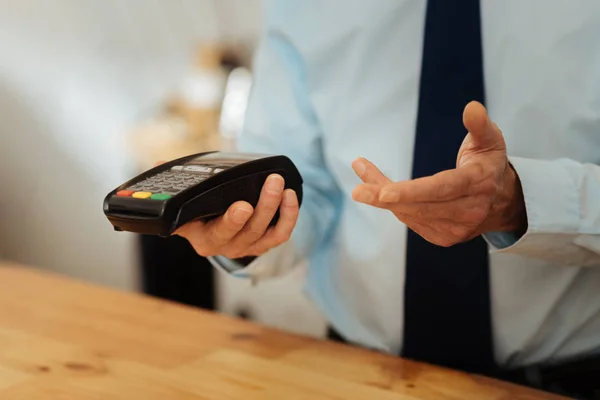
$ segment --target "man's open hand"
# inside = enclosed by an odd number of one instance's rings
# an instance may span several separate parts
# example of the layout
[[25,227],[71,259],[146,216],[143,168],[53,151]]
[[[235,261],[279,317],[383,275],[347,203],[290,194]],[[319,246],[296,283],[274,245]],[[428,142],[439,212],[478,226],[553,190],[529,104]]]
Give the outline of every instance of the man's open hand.
[[354,161],[353,168],[364,183],[357,186],[352,197],[357,201],[392,211],[397,218],[428,241],[441,246],[450,246],[473,238],[483,233],[494,231],[512,231],[520,233],[526,229],[526,216],[523,195],[517,175],[508,162],[505,142],[500,130],[488,117],[486,110],[480,103],[472,102],[466,106],[463,116],[463,122],[468,131],[457,156],[457,165],[455,169],[440,172],[432,176],[399,182],[393,182],[368,160],[360,159]]

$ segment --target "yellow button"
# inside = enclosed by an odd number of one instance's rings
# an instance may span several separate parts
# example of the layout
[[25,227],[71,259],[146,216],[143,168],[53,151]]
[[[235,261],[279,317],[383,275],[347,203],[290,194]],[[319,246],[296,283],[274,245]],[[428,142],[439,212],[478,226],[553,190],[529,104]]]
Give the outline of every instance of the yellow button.
[[144,199],[150,198],[152,195],[152,193],[150,192],[134,192],[132,196],[133,198]]

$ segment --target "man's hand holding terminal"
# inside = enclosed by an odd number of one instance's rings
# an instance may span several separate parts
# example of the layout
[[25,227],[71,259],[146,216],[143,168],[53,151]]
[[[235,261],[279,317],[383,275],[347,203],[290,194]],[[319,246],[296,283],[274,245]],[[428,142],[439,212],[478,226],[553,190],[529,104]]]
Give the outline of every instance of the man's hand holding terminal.
[[[294,191],[290,189],[284,190],[284,179],[279,175],[275,174],[268,177],[262,189],[259,201],[254,209],[249,203],[242,201],[236,202],[230,206],[224,215],[207,223],[196,221],[186,224],[180,228],[174,233],[187,239],[199,255],[206,257],[219,255],[233,259],[251,256],[258,256],[288,240],[296,223],[299,211],[298,199]],[[279,208],[280,216],[276,226],[269,227],[270,222]]]

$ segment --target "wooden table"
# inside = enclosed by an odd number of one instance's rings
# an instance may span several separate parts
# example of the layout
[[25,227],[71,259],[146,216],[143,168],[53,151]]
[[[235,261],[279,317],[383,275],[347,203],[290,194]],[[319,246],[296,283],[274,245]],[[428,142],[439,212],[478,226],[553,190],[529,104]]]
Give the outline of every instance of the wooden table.
[[2,265],[0,269],[0,400],[101,399],[121,400],[264,399],[461,399],[559,399],[547,394],[483,378],[437,368],[335,343],[284,333],[248,322],[139,295],[107,289],[18,266]]

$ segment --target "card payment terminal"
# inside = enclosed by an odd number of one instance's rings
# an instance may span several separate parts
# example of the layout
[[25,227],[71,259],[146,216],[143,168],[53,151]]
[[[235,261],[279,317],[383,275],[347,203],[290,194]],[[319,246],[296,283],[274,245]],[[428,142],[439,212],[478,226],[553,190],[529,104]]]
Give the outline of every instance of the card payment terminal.
[[[237,201],[246,201],[254,207],[258,201],[263,184],[269,175],[275,173],[279,174],[285,179],[285,187],[295,190],[300,205],[302,200],[302,177],[292,161],[285,156],[241,153],[205,152],[184,157],[159,165],[124,183],[107,195],[104,200],[104,212],[115,230],[162,236],[167,237],[183,224],[198,219],[206,221],[224,214],[230,205]],[[278,216],[278,212],[271,223],[276,223]]]

